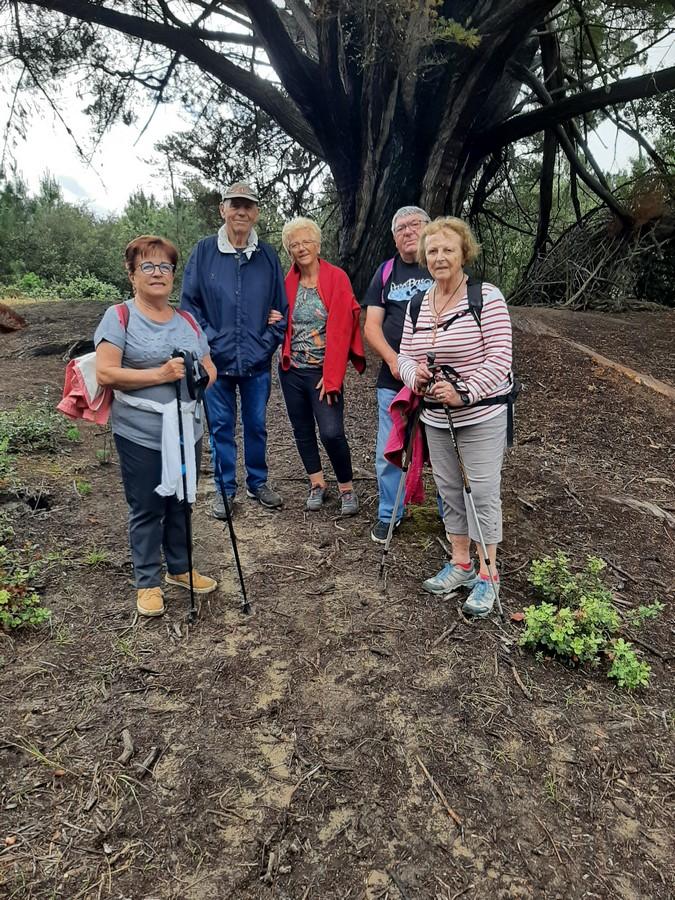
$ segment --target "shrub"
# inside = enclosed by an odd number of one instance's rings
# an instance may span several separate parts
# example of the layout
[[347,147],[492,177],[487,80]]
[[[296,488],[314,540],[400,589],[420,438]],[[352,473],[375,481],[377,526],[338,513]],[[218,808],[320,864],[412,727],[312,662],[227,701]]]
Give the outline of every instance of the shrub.
[[41,605],[41,599],[30,583],[37,573],[37,568],[34,563],[24,569],[18,552],[8,550],[4,545],[0,545],[0,625],[4,630],[14,630],[26,627],[36,627],[48,621],[51,615],[50,611]]
[[77,275],[65,283],[54,284],[51,292],[64,299],[89,300],[97,300],[109,302],[116,302],[120,300],[120,290],[112,285],[101,281],[95,276],[87,273]]
[[[536,650],[538,657],[543,649],[559,658],[578,664],[588,663],[597,667],[604,656],[611,664],[606,674],[615,680],[620,687],[631,689],[647,685],[651,671],[648,664],[641,661],[631,644],[618,635],[622,627],[621,617],[610,590],[603,582],[601,575],[606,564],[598,557],[588,556],[584,570],[574,575],[570,570],[570,561],[565,554],[559,552],[554,556],[532,561],[529,580],[544,602],[525,608],[525,629],[520,640],[520,645]],[[635,627],[659,614],[663,607],[658,601],[648,606],[640,607],[630,620]]]
[[0,412],[0,457],[4,448],[4,453],[15,453],[25,450],[55,450],[66,437],[68,426],[66,421],[56,410],[46,403],[30,403],[26,402],[18,405],[15,409]]

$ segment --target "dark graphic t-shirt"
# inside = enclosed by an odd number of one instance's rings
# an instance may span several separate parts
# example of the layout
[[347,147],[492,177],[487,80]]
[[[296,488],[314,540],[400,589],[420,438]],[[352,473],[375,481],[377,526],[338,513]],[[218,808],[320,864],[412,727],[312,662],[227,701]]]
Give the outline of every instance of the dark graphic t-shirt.
[[[417,292],[429,290],[433,283],[428,270],[415,263],[406,263],[397,254],[393,267],[392,274],[383,287],[382,282],[382,266],[378,267],[369,285],[362,304],[364,307],[373,306],[384,308],[385,312],[382,329],[384,337],[392,348],[398,352],[404,324],[406,310],[409,302]],[[377,381],[377,387],[399,390],[403,383],[395,379],[392,375],[388,365],[383,362]]]

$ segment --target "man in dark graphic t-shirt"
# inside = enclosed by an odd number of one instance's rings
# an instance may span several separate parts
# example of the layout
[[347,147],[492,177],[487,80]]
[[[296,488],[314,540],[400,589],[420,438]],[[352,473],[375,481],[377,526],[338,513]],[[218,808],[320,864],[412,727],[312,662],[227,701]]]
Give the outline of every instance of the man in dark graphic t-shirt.
[[[397,252],[393,260],[386,261],[378,267],[365,294],[362,304],[366,309],[366,320],[364,332],[367,341],[383,361],[377,382],[378,416],[378,429],[376,449],[376,470],[379,496],[378,517],[371,530],[371,538],[378,543],[385,543],[401,473],[399,469],[385,460],[384,450],[393,424],[387,408],[402,386],[398,370],[398,354],[408,303],[417,292],[429,290],[433,282],[427,269],[418,265],[416,257],[419,235],[425,224],[430,221],[428,214],[419,207],[407,206],[399,209],[393,217],[392,230]],[[401,519],[404,511],[402,505],[397,512],[397,522]]]

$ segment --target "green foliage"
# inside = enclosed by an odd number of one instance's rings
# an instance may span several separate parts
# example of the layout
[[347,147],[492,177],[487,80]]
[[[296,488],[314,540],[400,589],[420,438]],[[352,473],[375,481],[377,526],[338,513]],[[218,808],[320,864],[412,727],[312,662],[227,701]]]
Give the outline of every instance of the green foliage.
[[70,425],[66,427],[65,436],[67,440],[73,442],[77,442],[80,440],[81,436],[79,429],[76,425]]
[[19,552],[10,550],[4,545],[0,545],[0,607],[0,627],[8,631],[28,627],[36,627],[48,621],[51,615],[50,611],[41,605],[41,597],[30,584],[37,574],[38,568],[34,563],[24,566]]
[[91,495],[92,491],[92,487],[91,483],[85,480],[76,480],[75,485],[76,491],[81,497],[85,497]]
[[[602,580],[605,563],[597,557],[589,556],[583,571],[573,574],[570,569],[570,560],[563,552],[557,552],[555,556],[533,561],[528,579],[544,602],[525,608],[525,627],[519,644],[534,650],[538,659],[542,649],[560,658],[576,664],[586,663],[597,667],[604,655],[612,664],[607,673],[608,677],[615,679],[620,687],[631,689],[648,684],[650,667],[639,659],[631,645],[618,635],[621,628],[621,617],[614,603],[612,594]],[[642,606],[636,612],[631,624],[636,625],[655,617],[664,607],[658,601],[648,606]]]
[[9,435],[0,436],[0,488],[4,485],[11,483],[14,476],[14,464],[9,453]]
[[627,616],[629,623],[634,627],[640,628],[648,621],[657,618],[665,609],[665,604],[659,601],[655,601],[648,605],[640,605],[637,610],[631,610]]
[[111,560],[111,554],[107,549],[93,547],[84,557],[83,560],[84,564],[93,567],[97,567],[107,565]]
[[611,643],[611,649],[607,654],[612,663],[608,673],[608,677],[616,679],[618,686],[629,690],[648,685],[651,670],[649,665],[638,658],[630,643],[626,642],[622,637]]
[[0,412],[0,458],[3,453],[16,453],[28,450],[56,450],[61,442],[66,439],[68,427],[64,418],[52,407],[46,403],[35,403],[23,402],[14,409]]

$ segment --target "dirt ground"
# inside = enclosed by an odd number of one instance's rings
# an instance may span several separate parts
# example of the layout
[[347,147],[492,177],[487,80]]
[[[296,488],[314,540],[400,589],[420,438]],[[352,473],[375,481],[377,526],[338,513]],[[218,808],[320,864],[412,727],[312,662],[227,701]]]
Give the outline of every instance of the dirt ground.
[[[503,490],[505,533],[501,563],[507,621],[465,621],[456,602],[425,596],[419,585],[443,560],[432,499],[403,524],[390,553],[386,591],[378,578],[380,552],[367,535],[376,511],[374,362],[362,378],[350,373],[347,390],[348,423],[363,511],[352,521],[337,518],[335,500],[320,514],[304,513],[305,483],[278,388],[274,388],[269,410],[271,479],[284,495],[285,507],[276,514],[240,498],[234,520],[254,614],[242,616],[227,531],[207,514],[212,489],[204,478],[194,520],[196,561],[222,585],[205,603],[195,628],[186,626],[187,593],[170,587],[164,619],[136,621],[119,468],[96,461],[103,439],[93,426],[59,453],[18,457],[19,475],[39,504],[1,497],[16,529],[15,546],[30,544],[44,559],[42,588],[54,622],[40,632],[0,637],[0,896],[14,899],[219,900],[223,898],[449,900],[460,898],[671,898],[675,895],[673,701],[675,535],[661,519],[618,503],[616,497],[650,501],[675,512],[675,414],[669,400],[596,365],[560,340],[527,331],[515,310],[516,368],[526,387],[517,409],[518,443],[506,462]],[[604,557],[622,610],[661,598],[666,614],[639,634],[653,671],[651,687],[633,694],[618,691],[602,675],[536,659],[518,649],[519,626],[508,618],[532,599],[526,580],[528,561],[560,548],[580,563],[589,552]],[[66,346],[90,335],[103,309],[96,305],[42,303],[23,308],[31,327],[0,340],[3,367],[1,409],[27,398],[59,399]],[[557,318],[561,332],[656,378],[673,381],[675,312],[618,316],[567,314]],[[109,561],[95,567],[84,562],[91,550],[109,550]],[[92,493],[82,498],[73,486],[77,478],[91,482]],[[131,738],[134,755],[122,762],[124,728]]]

